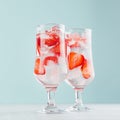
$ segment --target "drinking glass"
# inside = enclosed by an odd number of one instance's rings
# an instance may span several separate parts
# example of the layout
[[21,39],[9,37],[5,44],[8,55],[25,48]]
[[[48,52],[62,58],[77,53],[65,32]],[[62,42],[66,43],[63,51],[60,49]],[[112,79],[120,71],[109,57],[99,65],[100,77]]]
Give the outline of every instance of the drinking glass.
[[67,49],[67,53],[66,57],[67,65],[68,72],[67,73],[66,82],[74,89],[75,93],[75,104],[71,107],[68,108],[67,111],[81,111],[88,110],[88,108],[84,106],[83,102],[82,101],[82,95],[81,95],[84,89],[94,78],[94,72],[92,56],[92,49],[91,29],[89,29],[73,28],[69,29],[67,27],[65,35],[65,41]]
[[56,90],[61,81],[62,81],[65,79],[64,77],[67,71],[66,67],[65,66],[65,46],[64,33],[65,29],[64,25],[60,24],[50,23],[48,24],[46,24],[38,26],[37,30],[36,39],[36,54],[34,70],[34,74],[38,82],[42,84],[45,88],[47,92],[48,98],[47,106],[44,108],[43,112],[48,113],[59,113],[63,111],[57,107],[55,103],[55,98],[54,100]]

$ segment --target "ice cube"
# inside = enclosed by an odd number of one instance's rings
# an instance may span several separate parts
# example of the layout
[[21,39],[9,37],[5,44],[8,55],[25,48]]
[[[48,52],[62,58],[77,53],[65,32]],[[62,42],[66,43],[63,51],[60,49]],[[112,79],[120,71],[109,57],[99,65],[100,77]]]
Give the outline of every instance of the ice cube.
[[47,83],[52,84],[58,84],[60,80],[60,75],[59,77],[60,73],[58,65],[57,65],[51,61],[49,61],[48,65],[46,67],[46,79],[47,77],[46,81]]
[[59,66],[61,70],[62,73],[67,74],[67,63],[66,65],[67,61],[64,59],[66,58],[60,57],[59,58]]
[[80,67],[78,67],[72,70],[69,70],[68,72],[67,79],[71,79],[80,78],[82,75],[80,69]]

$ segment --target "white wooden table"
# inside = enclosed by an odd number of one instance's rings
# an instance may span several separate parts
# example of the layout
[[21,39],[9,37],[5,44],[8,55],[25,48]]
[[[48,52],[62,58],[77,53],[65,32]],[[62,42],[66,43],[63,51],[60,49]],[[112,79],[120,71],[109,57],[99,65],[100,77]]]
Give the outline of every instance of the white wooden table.
[[[0,120],[120,120],[120,104],[96,104],[92,105],[88,105],[88,107],[92,108],[92,110],[87,112],[69,112],[61,114],[44,114],[37,112],[41,107],[41,105],[0,105]],[[65,105],[63,105],[63,107],[68,107]]]

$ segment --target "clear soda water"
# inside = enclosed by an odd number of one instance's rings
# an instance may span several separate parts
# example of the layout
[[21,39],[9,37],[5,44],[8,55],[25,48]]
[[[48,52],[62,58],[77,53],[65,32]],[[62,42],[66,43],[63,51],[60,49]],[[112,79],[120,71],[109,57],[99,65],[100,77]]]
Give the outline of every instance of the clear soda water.
[[34,73],[36,77],[37,81],[44,85],[44,86],[48,91],[52,90],[52,91],[56,89],[60,82],[64,80],[66,78],[64,78],[67,71],[66,67],[65,58],[65,42],[63,37],[62,36],[63,33],[55,26],[50,29],[40,33],[38,32],[36,35],[36,54],[37,56],[35,62]]
[[79,32],[67,33],[66,34],[65,43],[66,41],[67,50],[67,54],[66,58],[68,71],[67,73],[66,82],[75,89],[80,90],[78,89],[82,89],[92,81],[94,76],[94,73],[92,59],[91,44],[91,40],[90,36],[87,36],[87,31],[81,34]]

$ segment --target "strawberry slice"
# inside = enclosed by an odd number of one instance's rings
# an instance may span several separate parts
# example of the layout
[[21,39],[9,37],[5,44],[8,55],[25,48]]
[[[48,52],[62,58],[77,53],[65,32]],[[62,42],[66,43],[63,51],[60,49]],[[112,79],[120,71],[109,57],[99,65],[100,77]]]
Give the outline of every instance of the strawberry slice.
[[82,55],[77,54],[79,53],[74,52],[70,52],[70,54],[68,56],[68,65],[70,70],[71,70],[81,65],[82,65],[82,64],[84,60],[84,56]]
[[41,63],[40,58],[37,58],[35,61],[34,72],[35,74],[40,75],[44,75],[45,73],[45,69],[43,65]]
[[56,55],[60,56],[60,44],[57,44],[57,45],[51,48],[50,51]]
[[71,49],[72,48],[80,47],[80,44],[77,42],[73,43],[75,44],[69,45]]
[[36,34],[36,52],[39,56],[40,54],[40,34],[38,34],[40,33]]
[[45,58],[44,61],[44,65],[48,65],[48,62],[51,61],[52,61],[57,64],[58,62],[58,58],[55,56],[49,56]]
[[49,34],[49,38],[47,39],[45,39],[45,44],[48,46],[52,46],[57,44],[58,42],[59,44],[59,36],[55,34]]
[[70,36],[66,35],[65,44],[69,46],[71,48],[80,47],[79,41],[77,41],[73,38],[72,37],[71,35],[73,34],[70,35],[68,35]]
[[81,68],[81,71],[84,78],[87,79],[91,77],[91,71],[90,66],[87,60],[85,58]]

